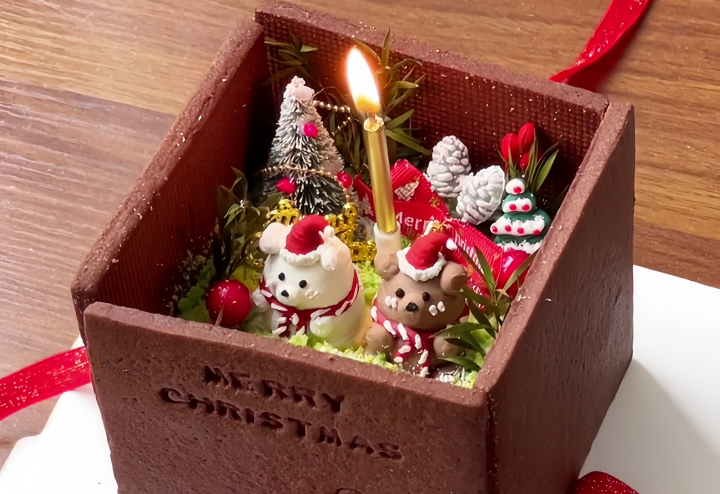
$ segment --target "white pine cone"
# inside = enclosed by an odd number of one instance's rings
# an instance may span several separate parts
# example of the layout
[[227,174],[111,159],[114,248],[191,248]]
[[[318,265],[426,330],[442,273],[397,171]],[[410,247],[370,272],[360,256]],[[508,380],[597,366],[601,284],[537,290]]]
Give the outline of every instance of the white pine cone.
[[471,166],[469,162],[469,156],[467,147],[455,136],[446,136],[433,148],[432,159],[427,169],[427,173],[433,190],[437,192],[441,197],[448,198],[452,198],[457,197],[461,190],[461,178],[470,174]]
[[462,182],[462,190],[458,198],[457,211],[462,217],[462,221],[475,225],[482,223],[488,219],[501,203],[505,182],[505,172],[498,166],[492,166],[481,170]]

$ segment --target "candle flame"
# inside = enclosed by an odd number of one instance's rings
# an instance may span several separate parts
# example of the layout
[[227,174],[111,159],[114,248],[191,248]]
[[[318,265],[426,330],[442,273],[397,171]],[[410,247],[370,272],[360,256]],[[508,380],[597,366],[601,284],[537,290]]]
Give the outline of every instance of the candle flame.
[[370,115],[378,114],[381,109],[380,100],[377,87],[371,70],[362,54],[357,48],[353,48],[349,54],[347,62],[347,70],[349,83],[352,96],[357,109]]

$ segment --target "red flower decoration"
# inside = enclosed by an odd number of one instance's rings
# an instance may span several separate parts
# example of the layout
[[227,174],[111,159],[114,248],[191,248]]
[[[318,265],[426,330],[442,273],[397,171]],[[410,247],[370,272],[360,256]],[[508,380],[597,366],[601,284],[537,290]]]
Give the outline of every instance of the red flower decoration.
[[524,155],[529,152],[532,146],[535,139],[536,134],[535,127],[533,123],[527,123],[521,127],[518,133],[519,146],[520,150],[520,154]]
[[510,133],[505,136],[501,142],[501,153],[505,161],[508,162],[512,158],[513,163],[518,163],[520,156],[520,151],[518,135],[513,133]]
[[[529,258],[530,254],[520,250],[511,249],[504,252],[501,259],[500,271],[497,276],[497,288],[503,288],[515,271]],[[508,288],[507,292],[509,296],[513,298],[517,295],[518,287],[517,282]],[[524,281],[527,271],[527,270],[521,274],[519,278],[520,284]]]
[[518,167],[523,170],[524,170],[528,167],[530,154],[526,153],[527,154],[523,154],[518,164]]
[[336,177],[343,187],[347,189],[348,188],[352,185],[353,181],[349,174],[343,171],[340,171],[336,176]]
[[602,472],[595,471],[588,474],[578,480],[575,486],[574,494],[639,494],[634,490],[616,478]]
[[293,181],[286,177],[282,177],[278,182],[276,187],[278,191],[283,193],[287,195],[290,195],[294,193],[296,189],[296,185]]
[[225,280],[217,283],[211,287],[206,296],[206,306],[210,314],[212,323],[216,322],[221,311],[222,315],[220,325],[226,327],[231,328],[243,322],[250,311],[252,306],[250,291],[244,284],[234,280]]
[[303,133],[308,137],[313,139],[317,137],[318,135],[318,130],[317,126],[313,123],[305,123],[303,126]]

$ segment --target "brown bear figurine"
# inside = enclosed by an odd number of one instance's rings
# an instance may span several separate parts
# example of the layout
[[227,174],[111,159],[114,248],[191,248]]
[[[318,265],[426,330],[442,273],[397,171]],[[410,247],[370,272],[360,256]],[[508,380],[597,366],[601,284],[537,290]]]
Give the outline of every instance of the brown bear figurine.
[[417,239],[411,246],[396,253],[389,254],[375,260],[376,269],[383,279],[371,310],[373,322],[367,334],[367,350],[369,354],[385,353],[406,370],[426,377],[431,370],[446,363],[440,357],[455,356],[462,353],[462,349],[449,343],[442,338],[431,338],[436,332],[467,319],[468,309],[460,289],[467,284],[468,278],[462,266],[446,259],[448,251],[457,248],[448,235],[440,232],[432,232]]

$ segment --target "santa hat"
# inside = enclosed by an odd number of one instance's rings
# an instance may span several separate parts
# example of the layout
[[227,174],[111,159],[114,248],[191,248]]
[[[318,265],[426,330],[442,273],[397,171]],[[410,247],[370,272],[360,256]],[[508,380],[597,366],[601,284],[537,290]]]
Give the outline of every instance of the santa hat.
[[446,258],[449,250],[455,250],[457,246],[448,235],[440,232],[432,232],[418,238],[412,245],[398,252],[399,267],[402,272],[414,280],[423,282],[431,279],[439,275],[443,267],[447,262]]
[[334,236],[334,230],[323,216],[317,215],[309,215],[304,217],[292,227],[285,240],[285,246],[280,251],[280,255],[287,263],[297,266],[307,266],[315,264],[321,257],[322,253],[327,246],[325,241]]

